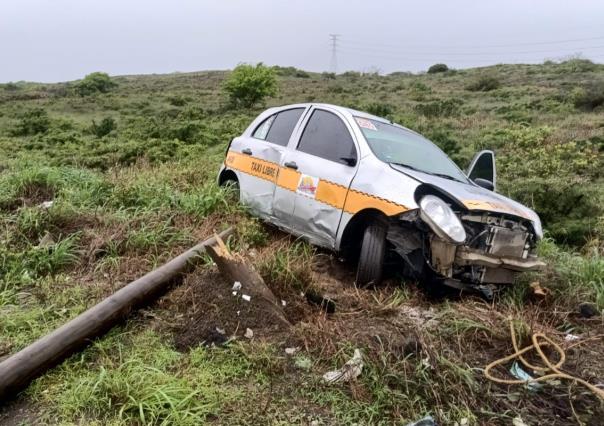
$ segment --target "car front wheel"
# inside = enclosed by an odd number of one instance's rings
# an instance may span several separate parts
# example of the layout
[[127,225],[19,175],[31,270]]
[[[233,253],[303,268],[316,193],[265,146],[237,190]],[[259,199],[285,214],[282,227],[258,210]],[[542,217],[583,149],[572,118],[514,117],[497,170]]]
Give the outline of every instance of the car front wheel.
[[361,249],[357,268],[356,285],[362,287],[379,284],[382,278],[384,258],[385,254],[387,226],[380,223],[373,223],[366,227],[364,231]]

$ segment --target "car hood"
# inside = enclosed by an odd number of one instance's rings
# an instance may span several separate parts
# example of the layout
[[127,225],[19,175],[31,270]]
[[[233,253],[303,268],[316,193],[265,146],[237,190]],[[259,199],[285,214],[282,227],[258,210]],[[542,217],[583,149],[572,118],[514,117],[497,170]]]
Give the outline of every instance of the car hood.
[[413,170],[397,165],[391,164],[392,168],[423,183],[431,185],[438,188],[457,200],[469,210],[473,210],[488,211],[513,215],[533,221],[540,224],[538,215],[531,209],[511,199],[473,184],[467,184],[443,178],[418,171]]

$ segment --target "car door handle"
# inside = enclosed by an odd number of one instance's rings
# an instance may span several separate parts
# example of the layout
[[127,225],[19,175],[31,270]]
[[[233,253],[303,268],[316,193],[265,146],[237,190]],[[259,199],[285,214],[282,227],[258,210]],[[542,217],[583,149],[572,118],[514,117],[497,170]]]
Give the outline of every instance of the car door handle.
[[249,155],[251,156],[253,154],[251,149],[247,148],[244,148],[242,151],[243,154]]
[[286,162],[285,161],[284,166],[292,169],[297,170],[298,168],[297,164],[295,162],[291,161],[292,162]]

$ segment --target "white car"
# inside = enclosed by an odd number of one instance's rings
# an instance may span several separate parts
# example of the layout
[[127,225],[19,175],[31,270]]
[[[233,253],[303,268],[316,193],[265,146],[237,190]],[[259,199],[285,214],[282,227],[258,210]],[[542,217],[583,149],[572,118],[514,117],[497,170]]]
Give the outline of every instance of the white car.
[[349,256],[358,256],[357,286],[381,281],[384,259],[391,253],[397,255],[405,273],[417,279],[434,281],[461,289],[477,289],[488,295],[495,285],[512,283],[517,272],[536,270],[545,266],[535,255],[535,244],[542,236],[541,221],[534,211],[495,192],[495,157],[492,151],[478,152],[466,174],[437,146],[417,133],[383,118],[339,106],[324,104],[297,104],[268,109],[260,114],[242,134],[231,141],[218,177],[219,185],[232,184],[239,190],[239,199],[256,215],[292,234],[304,237],[312,243]]

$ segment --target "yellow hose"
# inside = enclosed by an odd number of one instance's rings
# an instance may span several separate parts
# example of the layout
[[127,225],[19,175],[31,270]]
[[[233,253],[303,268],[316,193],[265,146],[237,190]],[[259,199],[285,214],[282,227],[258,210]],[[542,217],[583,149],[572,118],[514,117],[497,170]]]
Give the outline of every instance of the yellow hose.
[[[563,364],[566,358],[564,350],[555,342],[543,333],[536,333],[532,335],[532,344],[520,350],[518,347],[516,336],[512,321],[510,321],[510,326],[511,338],[515,353],[497,360],[487,365],[484,371],[485,376],[490,380],[498,383],[507,384],[525,384],[535,382],[541,382],[553,379],[567,379],[581,384],[589,389],[600,399],[604,400],[604,391],[582,379],[563,372],[559,370]],[[542,376],[527,380],[515,379],[502,379],[493,376],[490,371],[495,367],[516,358],[518,358],[527,368],[544,373],[549,373]],[[531,350],[535,350],[538,354],[545,365],[545,367],[533,365],[524,358],[523,354]],[[544,353],[542,348],[548,345],[553,347],[559,355],[559,359],[554,365]]]

